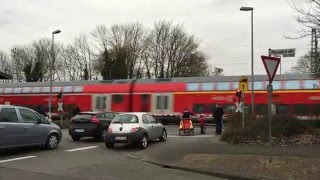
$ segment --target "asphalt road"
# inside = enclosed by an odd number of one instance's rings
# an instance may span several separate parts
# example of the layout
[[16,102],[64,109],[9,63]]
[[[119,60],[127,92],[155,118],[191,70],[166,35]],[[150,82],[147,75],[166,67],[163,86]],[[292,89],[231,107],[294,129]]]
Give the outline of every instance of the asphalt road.
[[169,135],[167,142],[160,142],[156,141],[149,144],[148,148],[144,150],[140,150],[135,147],[126,145],[118,145],[113,149],[107,149],[102,142],[97,142],[90,138],[85,138],[78,142],[73,142],[66,130],[63,130],[63,138],[58,148],[50,151],[35,147],[18,149],[5,151],[0,151],[0,179],[20,179],[44,179],[48,180],[55,179],[100,179],[112,180],[121,179],[138,179],[185,180],[192,179],[205,180],[220,179],[215,177],[178,170],[165,168],[138,160],[144,159],[167,162],[174,162],[177,158],[181,157],[180,153],[184,154],[183,150],[186,146],[186,152],[190,153],[190,144],[205,148],[206,144],[212,144],[214,128],[208,129],[208,135],[199,135],[199,129],[196,129],[196,136],[186,137],[178,136],[178,131],[177,126],[167,126],[167,130]]

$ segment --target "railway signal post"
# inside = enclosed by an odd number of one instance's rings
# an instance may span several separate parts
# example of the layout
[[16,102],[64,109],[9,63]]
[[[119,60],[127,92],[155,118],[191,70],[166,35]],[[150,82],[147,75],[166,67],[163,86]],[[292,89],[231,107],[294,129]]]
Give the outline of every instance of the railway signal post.
[[248,91],[248,81],[247,77],[243,76],[241,76],[239,82],[239,87],[238,87],[239,89],[242,93],[241,92],[242,96],[242,104],[243,108],[241,109],[243,109],[242,114],[242,127],[246,126],[244,125],[245,113],[245,91]]
[[[271,109],[272,93],[273,89],[272,84],[272,82],[277,71],[278,67],[280,63],[280,58],[268,56],[261,56],[262,60],[263,63],[269,78],[269,84],[267,85],[268,97],[268,110],[269,128],[269,145],[271,148],[272,144],[272,114]],[[272,158],[270,153],[269,157],[269,161],[270,163],[272,162]]]

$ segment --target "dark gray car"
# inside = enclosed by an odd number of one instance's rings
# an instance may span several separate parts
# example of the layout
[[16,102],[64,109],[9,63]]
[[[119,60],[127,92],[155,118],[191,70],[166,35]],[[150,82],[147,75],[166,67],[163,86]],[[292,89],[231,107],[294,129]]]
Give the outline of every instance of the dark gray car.
[[0,105],[0,149],[11,148],[26,146],[37,146],[37,145],[46,147],[48,149],[55,149],[60,142],[62,135],[60,127],[50,122],[41,115],[33,110],[28,108],[18,106],[4,105]]

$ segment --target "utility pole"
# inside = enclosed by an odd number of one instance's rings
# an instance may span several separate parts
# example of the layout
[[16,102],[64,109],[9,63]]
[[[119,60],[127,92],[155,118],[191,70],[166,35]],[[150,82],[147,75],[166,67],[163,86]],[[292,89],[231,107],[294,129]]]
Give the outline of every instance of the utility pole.
[[310,61],[311,67],[311,73],[315,73],[317,70],[316,64],[317,58],[317,44],[316,29],[314,28],[312,28],[311,37],[311,48],[310,57],[311,63]]

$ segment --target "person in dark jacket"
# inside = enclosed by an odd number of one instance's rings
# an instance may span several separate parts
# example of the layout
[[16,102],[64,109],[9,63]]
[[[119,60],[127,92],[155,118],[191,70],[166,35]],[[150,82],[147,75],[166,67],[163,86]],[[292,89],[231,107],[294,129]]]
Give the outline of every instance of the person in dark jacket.
[[191,118],[191,115],[195,115],[187,110],[189,109],[184,109],[184,111],[182,117],[183,119],[188,118],[186,119]]
[[45,118],[47,115],[45,111],[45,109],[43,105],[38,105],[35,109],[35,111],[44,116]]
[[77,105],[73,112],[73,116],[75,116],[79,113],[81,112],[79,105],[78,107]]
[[213,115],[214,118],[216,123],[216,134],[221,134],[222,132],[222,117],[224,114],[223,108],[219,105],[221,104],[217,104],[216,107],[215,111]]

